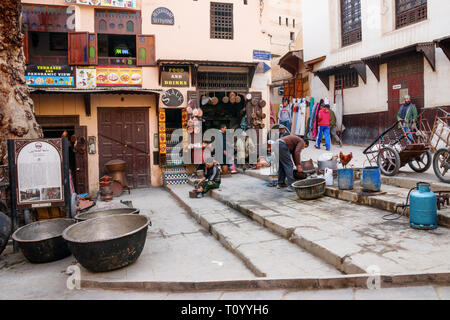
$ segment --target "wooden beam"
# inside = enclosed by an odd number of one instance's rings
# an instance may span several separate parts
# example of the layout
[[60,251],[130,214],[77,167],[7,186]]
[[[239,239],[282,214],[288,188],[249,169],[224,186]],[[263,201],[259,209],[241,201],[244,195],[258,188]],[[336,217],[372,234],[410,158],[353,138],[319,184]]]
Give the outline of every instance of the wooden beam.
[[435,44],[433,43],[427,43],[425,44],[418,44],[416,49],[418,53],[419,52],[422,52],[424,55],[426,59],[434,71],[436,71],[435,52]]
[[356,70],[359,75],[362,79],[365,84],[366,84],[367,80],[366,65],[362,62],[358,63],[356,63],[351,65],[352,68]]
[[380,82],[380,65],[379,61],[365,61],[365,63],[369,68],[375,76],[378,82]]

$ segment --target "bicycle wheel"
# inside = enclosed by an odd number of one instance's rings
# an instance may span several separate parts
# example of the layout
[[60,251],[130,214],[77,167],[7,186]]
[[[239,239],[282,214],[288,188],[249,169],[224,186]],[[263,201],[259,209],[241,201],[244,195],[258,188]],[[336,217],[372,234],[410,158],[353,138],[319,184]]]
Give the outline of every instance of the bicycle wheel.
[[444,148],[445,149],[439,149],[435,154],[433,158],[433,168],[436,175],[441,181],[446,183],[450,183],[450,174],[448,174],[448,172],[450,168],[450,154],[449,150]]
[[426,152],[416,158],[408,163],[409,167],[416,172],[421,173],[422,173],[428,170],[431,166],[433,161],[433,157],[430,151],[426,151]]

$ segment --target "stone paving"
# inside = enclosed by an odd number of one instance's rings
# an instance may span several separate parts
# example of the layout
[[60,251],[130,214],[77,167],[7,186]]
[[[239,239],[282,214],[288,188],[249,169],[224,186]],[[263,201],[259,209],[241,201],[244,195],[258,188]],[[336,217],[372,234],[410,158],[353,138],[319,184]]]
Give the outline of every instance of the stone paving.
[[337,270],[284,238],[270,231],[251,219],[211,198],[207,197],[200,199],[189,199],[188,192],[193,188],[188,185],[167,186],[173,195],[179,198],[188,208],[192,215],[226,247],[243,261],[257,276],[275,278],[287,278],[331,276],[342,275]]
[[236,175],[229,179],[223,179],[221,190],[212,192],[213,197],[244,213],[271,230],[285,237],[346,273],[359,273],[374,265],[384,274],[418,273],[423,272],[439,272],[448,273],[450,269],[450,230],[442,227],[432,231],[422,231],[411,229],[406,218],[391,222],[384,222],[381,217],[388,212],[377,209],[358,205],[327,197],[311,201],[298,200],[296,194],[267,187],[263,180],[243,175]]

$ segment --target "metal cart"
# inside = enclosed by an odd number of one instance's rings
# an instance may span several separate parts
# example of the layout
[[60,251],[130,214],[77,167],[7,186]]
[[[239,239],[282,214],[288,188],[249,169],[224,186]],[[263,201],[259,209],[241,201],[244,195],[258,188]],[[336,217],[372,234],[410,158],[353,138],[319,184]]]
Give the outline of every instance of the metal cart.
[[436,175],[440,180],[446,183],[450,183],[450,174],[448,174],[450,167],[450,113],[438,107],[438,112],[436,116],[434,124],[433,129],[430,136],[430,142],[432,150],[435,152],[433,159],[433,168]]
[[431,148],[429,140],[430,127],[427,121],[420,114],[416,123],[416,129],[408,131],[398,121],[384,132],[367,148],[363,152],[371,166],[378,166],[382,174],[388,176],[394,176],[398,173],[400,168],[408,164],[410,168],[416,172],[421,173],[427,171],[430,167],[432,163],[432,157]]

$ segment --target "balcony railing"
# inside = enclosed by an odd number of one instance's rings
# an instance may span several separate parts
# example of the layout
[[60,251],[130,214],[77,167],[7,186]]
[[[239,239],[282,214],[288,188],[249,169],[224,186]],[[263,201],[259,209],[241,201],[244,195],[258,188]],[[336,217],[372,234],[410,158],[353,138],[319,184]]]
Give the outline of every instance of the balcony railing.
[[114,65],[121,66],[135,66],[136,64],[136,58],[125,58],[119,57],[121,58],[115,57],[98,57],[98,65],[105,66],[116,66]]
[[68,65],[68,57],[66,56],[30,56],[29,59],[29,64],[42,65]]

